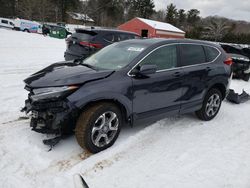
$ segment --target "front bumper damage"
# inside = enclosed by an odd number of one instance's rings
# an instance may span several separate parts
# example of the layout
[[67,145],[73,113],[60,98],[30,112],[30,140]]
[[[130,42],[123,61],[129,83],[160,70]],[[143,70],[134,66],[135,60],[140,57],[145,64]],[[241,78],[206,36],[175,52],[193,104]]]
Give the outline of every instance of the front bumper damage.
[[76,121],[78,114],[78,109],[71,103],[66,99],[62,100],[62,99],[58,100],[46,101],[38,101],[34,102],[30,97],[25,101],[25,107],[20,111],[24,112],[32,114],[31,115],[30,127],[31,127],[33,131],[40,133],[47,134],[52,134],[56,137],[47,140],[43,140],[43,143],[51,148],[58,143],[63,135],[70,134],[74,130]]
[[27,113],[31,112],[31,120],[30,125],[34,131],[41,133],[51,134],[55,134],[57,135],[65,133],[67,133],[71,130],[73,130],[75,122],[74,120],[78,110],[69,102],[66,100],[53,101],[41,102],[32,102],[30,98],[25,101],[25,106],[22,110],[22,111]]

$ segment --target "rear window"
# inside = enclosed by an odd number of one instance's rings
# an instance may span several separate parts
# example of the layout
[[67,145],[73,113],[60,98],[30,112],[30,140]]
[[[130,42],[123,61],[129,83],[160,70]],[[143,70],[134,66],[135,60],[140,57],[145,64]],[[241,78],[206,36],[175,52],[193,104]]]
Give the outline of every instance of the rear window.
[[204,50],[202,46],[201,45],[189,44],[181,44],[180,46],[181,58],[182,62],[182,66],[194,65],[199,64],[207,62],[206,61]]
[[93,31],[81,30],[77,30],[75,31],[77,32],[72,34],[72,38],[76,38],[82,41],[89,41],[93,39],[97,34],[97,33]]
[[215,48],[207,46],[204,46],[205,51],[206,53],[207,61],[210,62],[214,60],[218,57],[219,53],[219,51]]

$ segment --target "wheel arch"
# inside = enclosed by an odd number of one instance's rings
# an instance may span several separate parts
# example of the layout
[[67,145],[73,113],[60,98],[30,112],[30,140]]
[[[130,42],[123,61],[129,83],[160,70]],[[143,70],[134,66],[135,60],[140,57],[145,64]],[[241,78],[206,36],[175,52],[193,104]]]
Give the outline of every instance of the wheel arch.
[[220,83],[216,83],[214,84],[210,87],[208,91],[214,88],[219,90],[220,91],[222,95],[222,99],[224,100],[226,96],[226,86],[224,84]]
[[130,115],[131,117],[131,112],[127,106],[120,101],[116,99],[103,98],[103,99],[94,100],[90,101],[85,104],[81,106],[80,110],[82,111],[89,108],[90,107],[98,103],[111,103],[115,105],[121,110],[122,116],[123,117],[125,122],[128,123],[129,121]]

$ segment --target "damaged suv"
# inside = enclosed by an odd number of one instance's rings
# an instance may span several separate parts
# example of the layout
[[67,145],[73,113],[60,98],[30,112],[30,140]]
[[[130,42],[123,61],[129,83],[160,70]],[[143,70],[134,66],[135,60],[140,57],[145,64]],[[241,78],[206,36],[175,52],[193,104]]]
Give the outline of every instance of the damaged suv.
[[222,48],[214,44],[193,40],[161,39],[135,39],[113,44],[103,49],[86,59],[56,63],[32,75],[24,80],[26,88],[29,92],[28,98],[25,102],[24,112],[31,112],[31,126],[33,130],[42,133],[50,133],[59,136],[73,131],[80,146],[93,153],[99,152],[111,146],[116,140],[122,127],[126,123],[133,125],[139,120],[164,118],[168,115],[180,114],[194,112],[201,119],[207,121],[213,119],[219,111],[222,101],[225,97],[230,80],[232,59],[229,59]]

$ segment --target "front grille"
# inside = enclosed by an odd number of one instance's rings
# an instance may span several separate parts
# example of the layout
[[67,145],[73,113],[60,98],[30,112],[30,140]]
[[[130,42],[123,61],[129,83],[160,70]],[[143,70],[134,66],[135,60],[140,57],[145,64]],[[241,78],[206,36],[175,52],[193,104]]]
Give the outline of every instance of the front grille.
[[56,109],[64,109],[66,106],[64,102],[62,101],[57,101],[53,102],[42,102],[44,103],[38,102],[33,102],[32,105],[32,109],[37,110],[44,110],[51,109],[49,110]]

